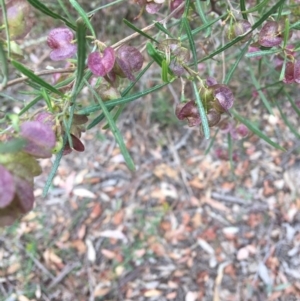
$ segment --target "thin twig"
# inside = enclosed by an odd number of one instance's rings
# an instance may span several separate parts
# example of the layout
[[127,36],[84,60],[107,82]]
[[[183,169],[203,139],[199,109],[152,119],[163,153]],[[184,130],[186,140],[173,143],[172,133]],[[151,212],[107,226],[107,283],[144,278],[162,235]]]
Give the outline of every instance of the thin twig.
[[80,263],[76,262],[78,263],[73,263],[66,266],[64,268],[58,276],[54,278],[50,284],[49,283],[48,289],[50,289],[52,288],[59,283],[74,269],[80,266]]
[[[184,7],[185,3],[183,2],[165,18],[163,20],[159,21],[156,22],[163,24],[173,17],[173,15],[174,15]],[[140,35],[140,34],[136,32],[136,33],[133,34],[123,39],[116,43],[111,46],[113,48],[117,48],[126,42],[127,42],[132,39]],[[144,28],[140,30],[144,32],[151,30],[154,26],[155,28],[155,23],[154,23],[150,25]]]
[[31,259],[38,268],[53,280],[55,279],[55,277],[52,273],[48,271],[46,267],[37,259],[29,252],[19,243],[17,243],[18,248],[24,251],[25,251],[26,255]]
[[225,201],[227,202],[234,203],[242,205],[247,205],[248,203],[247,201],[237,197],[221,194],[216,192],[212,192],[211,195],[212,198],[217,199],[221,201]]
[[[38,72],[37,72],[34,74],[38,76],[45,75],[49,75],[57,73],[70,73],[75,71],[77,69],[75,68],[60,68],[62,69],[45,70]],[[0,92],[1,91],[5,88],[13,85],[18,84],[22,82],[27,80],[29,78],[27,77],[19,77],[21,78],[14,79],[8,82],[7,83],[4,87],[0,88]]]

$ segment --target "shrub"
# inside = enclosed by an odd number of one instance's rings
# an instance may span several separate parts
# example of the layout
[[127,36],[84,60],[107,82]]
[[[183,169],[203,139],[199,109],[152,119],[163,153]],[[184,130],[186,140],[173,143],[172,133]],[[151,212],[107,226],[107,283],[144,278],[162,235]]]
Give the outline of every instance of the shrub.
[[[0,219],[2,224],[8,224],[33,207],[33,180],[40,172],[36,159],[49,157],[56,154],[53,170],[45,186],[44,194],[48,189],[62,156],[74,150],[82,152],[85,148],[80,139],[81,133],[106,120],[118,143],[129,168],[134,170],[134,164],[115,123],[122,106],[169,85],[182,86],[175,91],[180,94],[181,102],[175,104],[174,114],[180,121],[187,121],[189,126],[200,128],[206,139],[210,139],[212,130],[219,129],[221,134],[227,133],[228,139],[249,137],[249,133],[257,135],[272,146],[284,150],[282,146],[257,126],[249,111],[244,111],[245,102],[251,102],[251,93],[244,95],[244,103],[239,98],[242,92],[231,84],[232,79],[239,81],[242,89],[255,92],[261,99],[261,103],[268,114],[273,114],[273,108],[278,106],[283,120],[288,120],[282,109],[286,100],[295,108],[294,96],[300,84],[300,61],[298,57],[300,41],[297,1],[274,0],[266,1],[239,1],[161,0],[124,2],[136,11],[136,17],[131,20],[124,20],[124,24],[136,32],[109,46],[99,39],[92,21],[92,16],[100,16],[108,6],[117,6],[122,0],[113,1],[92,11],[85,11],[76,0],[69,1],[77,15],[71,15],[61,1],[57,4],[65,14],[48,7],[48,2],[36,0],[10,0],[1,2],[1,29],[0,52],[2,81],[1,85],[2,95],[6,96],[5,89],[22,82],[32,89],[32,98],[17,115],[9,111],[1,112],[0,127],[0,192]],[[60,26],[49,29],[47,40],[52,61],[64,61],[68,64],[63,69],[53,69],[35,73],[27,65],[26,59],[22,61],[20,47],[29,31],[34,29],[31,15],[38,11],[47,17],[60,21]],[[133,88],[152,64],[161,76],[161,82],[142,92],[134,92]],[[90,90],[91,104],[81,103],[80,94],[85,86]],[[222,149],[218,151],[218,156],[233,161],[233,155],[237,153],[231,149],[227,156]],[[150,25],[140,29],[139,18],[144,18]],[[239,76],[246,73],[251,82],[242,82]],[[298,133],[291,123],[286,123],[298,138]],[[56,75],[54,84],[44,75]],[[219,65],[222,61],[225,74],[221,74]],[[223,121],[231,118],[226,128]],[[21,73],[26,77],[17,77],[17,72]],[[192,86],[193,96],[187,91]],[[232,148],[232,143],[228,141],[228,146]],[[280,93],[282,101],[277,97]]]

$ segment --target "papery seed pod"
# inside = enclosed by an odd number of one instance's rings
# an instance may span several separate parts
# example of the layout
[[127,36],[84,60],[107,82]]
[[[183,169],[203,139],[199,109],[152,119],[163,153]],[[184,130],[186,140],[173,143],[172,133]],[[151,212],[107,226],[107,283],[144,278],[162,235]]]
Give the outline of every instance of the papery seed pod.
[[117,63],[114,69],[114,72],[118,75],[122,77],[126,77],[132,81],[136,80],[133,74],[141,69],[143,65],[144,59],[142,55],[138,49],[134,47],[126,45],[122,45],[117,51],[117,56],[116,61]]
[[33,186],[33,178],[41,173],[41,169],[35,158],[30,155],[23,152],[18,152],[16,153],[5,153],[0,154],[0,226],[5,226],[10,225],[23,214],[28,212],[32,209],[34,201]]
[[[183,0],[171,0],[170,5],[170,9],[172,13],[177,7],[183,3]],[[182,15],[184,11],[184,6],[183,8],[179,10],[176,14],[173,15],[173,17],[177,19],[181,18]]]
[[211,109],[207,112],[207,116],[208,122],[209,127],[212,127],[218,124],[221,118],[221,116],[216,110],[212,109]]
[[[145,7],[146,7],[146,11],[150,14],[154,14],[156,13],[161,9],[162,5],[161,3],[155,2],[158,0],[154,0],[154,2],[151,2],[147,3]],[[163,1],[164,3],[164,0]]]
[[300,83],[300,60],[296,60],[293,62],[287,62],[285,68],[285,76],[283,80],[284,83],[289,84],[296,83]]
[[74,37],[73,33],[69,28],[65,28],[61,27],[63,28],[56,28],[50,31],[47,40],[48,47],[49,46],[52,50],[51,54],[50,52],[50,57],[53,61],[57,61],[64,60],[70,58],[76,53],[77,49],[76,45],[72,44]]
[[215,78],[211,77],[207,77],[206,80],[206,85],[209,87],[217,84],[217,80]]
[[180,64],[176,62],[178,61],[172,60],[169,65],[170,70],[175,74],[173,75],[180,76],[181,76],[185,74],[185,68]]
[[294,79],[294,63],[292,62],[287,62],[285,66],[285,75],[283,79],[283,82],[287,84],[291,84],[295,82]]
[[279,25],[279,22],[273,21],[267,21],[262,28],[259,33],[259,38],[258,42],[261,46],[268,47],[272,47],[280,45],[283,40],[283,33],[281,30],[282,26]]
[[209,87],[212,91],[214,96],[214,100],[215,100],[213,105],[217,112],[221,113],[228,112],[229,109],[233,106],[234,100],[233,94],[230,88],[226,85],[221,84],[217,84]]
[[33,180],[25,180],[20,178],[16,176],[13,176],[14,184],[14,196],[8,205],[0,209],[0,226],[7,226],[11,225],[19,218],[24,214],[29,212],[33,207],[34,202],[33,185]]
[[35,116],[34,120],[46,125],[52,128],[55,126],[55,116],[52,114],[48,112],[40,112]]
[[178,105],[176,107],[175,113],[176,115],[179,120],[187,120],[190,127],[195,126],[197,126],[201,124],[201,120],[199,111],[197,106],[194,100],[192,100],[185,103],[181,103]]
[[88,59],[88,67],[92,72],[95,76],[103,77],[109,73],[112,69],[114,67],[115,61],[115,52],[113,48],[109,47],[108,47],[103,51],[103,55],[100,54],[99,51],[94,52],[89,54]]
[[[246,20],[242,19],[244,20],[238,20],[233,24],[232,25],[228,31],[228,39],[231,40],[239,36],[245,35],[246,33],[250,31],[252,27],[250,22]],[[243,38],[242,42],[246,42],[251,38],[251,34],[248,34]]]
[[1,165],[0,166],[0,192],[1,190],[0,197],[0,208],[4,208],[4,207],[8,206],[13,199],[15,192],[15,186],[13,177],[10,172]]
[[247,136],[248,136],[249,132],[249,129],[243,124],[241,124],[237,126],[236,129],[237,134],[241,137],[244,138]]
[[[10,39],[13,40],[24,38],[28,34],[31,29],[33,24],[33,20],[29,15],[31,11],[31,6],[27,1],[23,0],[11,0],[7,2],[6,7],[8,23],[9,29]],[[0,12],[0,23],[3,24],[3,20],[2,16],[3,14],[1,9]]]
[[37,121],[26,121],[21,125],[20,129],[20,133],[21,137],[25,139],[27,143],[23,150],[27,153],[32,155],[38,158],[47,158],[52,156],[52,150],[56,143],[56,139],[55,134],[51,127],[47,125]]

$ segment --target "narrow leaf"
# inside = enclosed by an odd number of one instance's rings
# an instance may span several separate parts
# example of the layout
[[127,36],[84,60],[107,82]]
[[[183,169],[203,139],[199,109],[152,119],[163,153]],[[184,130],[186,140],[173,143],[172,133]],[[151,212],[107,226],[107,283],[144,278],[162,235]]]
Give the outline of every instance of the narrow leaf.
[[[164,83],[155,86],[151,88],[135,94],[110,101],[106,102],[105,105],[107,107],[113,107],[124,103],[128,103],[135,100],[145,96],[151,93],[160,89],[170,83]],[[97,111],[102,108],[98,105],[95,105],[79,110],[78,114],[86,115]]]
[[146,33],[139,29],[133,24],[127,20],[125,19],[123,19],[123,22],[130,28],[137,32],[141,35],[148,39],[154,41],[152,42],[158,43],[158,41]]
[[240,0],[240,9],[242,13],[243,19],[248,20],[247,13],[245,13],[246,7],[245,0]]
[[4,23],[6,36],[6,41],[7,47],[8,57],[10,57],[11,47],[10,42],[10,38],[9,29],[7,13],[5,1],[4,0],[0,0],[1,7],[2,11],[2,15]]
[[231,114],[239,121],[245,125],[246,125],[248,129],[254,133],[259,137],[272,146],[283,151],[285,151],[285,149],[275,142],[274,142],[266,135],[262,132],[250,121],[240,115],[233,109],[229,111],[231,112]]
[[122,136],[113,119],[102,100],[92,87],[91,88],[90,84],[86,81],[87,86],[90,90],[99,103],[99,105],[105,116],[109,124],[111,130],[114,135],[117,142],[123,155],[125,161],[127,165],[130,170],[134,170],[135,168],[134,163],[127,149]]
[[168,65],[165,59],[164,61],[163,59],[162,64],[162,68],[161,73],[163,82],[168,82]]
[[34,82],[52,92],[60,96],[64,96],[64,94],[55,88],[51,85],[46,82],[38,76],[34,74],[31,70],[27,69],[25,66],[18,62],[13,60],[11,60],[12,65],[22,73]]
[[77,56],[78,54],[77,67],[76,78],[75,93],[77,94],[79,85],[80,87],[84,73],[86,57],[86,28],[85,24],[81,18],[77,23],[77,28],[76,32],[77,40]]
[[300,110],[295,103],[295,102],[291,97],[285,90],[284,92],[287,98],[294,110],[297,114],[300,118]]
[[[254,7],[247,9],[249,10],[245,10],[245,5],[243,10],[241,5],[241,7],[242,13],[245,14],[252,13],[261,9],[265,7],[270,0],[264,0],[260,2],[255,6]],[[240,0],[240,2],[244,2],[244,0]]]
[[202,123],[203,130],[205,138],[208,139],[210,138],[210,131],[206,114],[204,107],[200,98],[200,97],[196,83],[193,80],[193,86],[194,92],[196,99],[196,101],[199,111]]
[[43,191],[43,196],[44,198],[47,194],[55,176],[61,160],[63,155],[63,153],[67,140],[67,136],[65,133],[63,141],[63,146],[62,148],[56,156],[51,170],[45,184]]
[[76,30],[76,26],[70,22],[65,18],[60,15],[55,13],[51,10],[49,9],[43,4],[38,0],[27,0],[31,5],[40,11],[44,14],[45,14],[53,18],[53,19],[57,19],[61,20],[69,27],[74,30]]
[[225,83],[226,85],[230,82],[231,78],[239,63],[247,51],[248,49],[248,47],[251,41],[247,41],[249,42],[246,44],[237,58],[235,62],[227,73],[226,77],[224,81],[224,85]]
[[104,5],[98,7],[92,11],[91,11],[87,14],[92,15],[98,11],[111,6],[115,6],[114,5],[122,2],[126,0],[117,0],[115,1],[114,1]]
[[300,139],[300,135],[298,131],[295,128],[289,121],[287,117],[283,112],[281,107],[279,103],[276,102],[277,107],[280,113],[281,117],[284,121],[284,122],[290,130],[295,136],[298,139]]
[[274,48],[274,49],[263,50],[259,51],[246,53],[245,57],[252,58],[260,56],[263,56],[270,55],[279,53],[283,50],[277,49]]
[[[204,12],[202,8],[202,3],[201,5],[200,0],[196,0],[196,10],[200,17],[203,23],[204,24],[208,24],[208,21]],[[211,30],[211,26],[210,28],[209,26],[207,32],[206,37],[210,35]]]
[[176,37],[171,33],[159,22],[155,22],[154,24],[157,29],[158,29],[170,37],[175,39]]
[[[0,66],[3,79],[2,80],[1,86],[3,87],[5,87],[6,83],[7,83],[8,75],[8,66],[7,61],[6,54],[3,48],[3,43],[4,42],[0,41]],[[0,86],[0,91],[1,89],[1,87]]]
[[251,67],[249,67],[250,76],[255,87],[266,108],[271,115],[274,115],[272,108],[270,104],[265,95],[261,89],[259,82],[256,78],[253,71]]
[[182,20],[186,33],[188,37],[189,45],[190,43],[190,48],[192,52],[194,64],[195,70],[197,70],[197,64],[198,66],[197,59],[197,54],[194,39],[192,35],[190,26],[188,22],[187,18],[183,17]]
[[96,38],[96,35],[93,27],[91,23],[89,18],[82,7],[80,6],[76,0],[69,0],[69,1],[74,8],[78,13],[86,25],[89,29],[93,37]]

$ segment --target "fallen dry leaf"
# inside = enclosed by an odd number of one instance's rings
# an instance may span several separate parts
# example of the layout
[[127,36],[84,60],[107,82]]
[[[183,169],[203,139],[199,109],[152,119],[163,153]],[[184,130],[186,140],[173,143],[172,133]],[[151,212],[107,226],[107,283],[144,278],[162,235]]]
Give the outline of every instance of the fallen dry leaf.
[[163,294],[162,293],[160,290],[152,289],[150,290],[145,291],[144,296],[148,298],[155,297],[157,297]]

